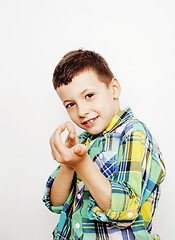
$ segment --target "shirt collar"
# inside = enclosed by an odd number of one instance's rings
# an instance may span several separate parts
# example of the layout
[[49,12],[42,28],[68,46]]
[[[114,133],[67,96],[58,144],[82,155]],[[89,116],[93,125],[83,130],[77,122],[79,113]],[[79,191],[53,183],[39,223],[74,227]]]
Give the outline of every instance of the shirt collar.
[[107,127],[103,132],[103,134],[105,134],[112,131],[115,128],[122,124],[127,120],[130,118],[133,118],[134,116],[134,115],[130,107],[126,107],[125,109],[121,111],[116,115],[113,117],[111,121]]
[[97,138],[110,132],[117,127],[122,124],[127,120],[130,118],[134,117],[133,113],[130,107],[126,107],[125,109],[121,111],[116,115],[113,117],[111,121],[107,127],[103,132],[98,135],[91,135],[91,134],[87,132],[83,132],[79,137],[80,143],[85,143],[87,147],[91,141],[97,139]]

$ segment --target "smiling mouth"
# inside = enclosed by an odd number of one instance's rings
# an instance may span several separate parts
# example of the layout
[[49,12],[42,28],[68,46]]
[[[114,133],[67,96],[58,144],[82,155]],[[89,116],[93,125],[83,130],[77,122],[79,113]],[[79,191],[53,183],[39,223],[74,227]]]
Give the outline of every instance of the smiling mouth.
[[83,123],[81,124],[86,125],[92,124],[97,120],[98,116],[96,117],[83,122]]

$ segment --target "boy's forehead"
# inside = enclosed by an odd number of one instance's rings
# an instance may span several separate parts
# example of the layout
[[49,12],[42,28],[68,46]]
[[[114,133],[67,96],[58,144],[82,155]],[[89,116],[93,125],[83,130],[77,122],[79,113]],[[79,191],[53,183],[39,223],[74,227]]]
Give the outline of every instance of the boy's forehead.
[[80,94],[84,92],[89,89],[95,89],[99,88],[100,85],[105,85],[104,83],[100,81],[98,75],[93,71],[89,70],[80,73],[72,78],[72,81],[66,85],[64,85],[64,84],[57,88],[57,92],[60,97],[64,95],[75,95]]
[[89,69],[90,70],[85,70],[81,72],[80,72],[77,74],[72,78],[72,82],[75,82],[75,80],[84,80],[82,81],[88,80],[90,83],[90,80],[96,81],[97,80],[100,82],[98,74],[93,70]]

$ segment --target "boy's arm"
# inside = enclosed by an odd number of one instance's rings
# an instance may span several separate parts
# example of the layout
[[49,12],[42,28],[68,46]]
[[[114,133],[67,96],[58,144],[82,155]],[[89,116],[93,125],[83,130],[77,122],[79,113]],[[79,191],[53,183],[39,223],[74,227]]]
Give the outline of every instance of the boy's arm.
[[111,207],[111,184],[108,179],[104,176],[93,162],[88,154],[84,156],[84,159],[83,159],[76,164],[73,165],[74,170],[76,171],[78,175],[79,175],[98,205],[104,212]]
[[53,183],[51,188],[50,199],[53,206],[60,206],[64,204],[68,197],[70,193],[71,189],[72,182],[74,174],[74,170],[71,168],[63,164],[64,165],[61,165],[57,175]]
[[[74,174],[74,170],[70,166],[63,164],[62,164],[52,185],[50,195],[50,199],[53,206],[60,206],[64,204],[68,197],[70,193],[71,189],[72,182]],[[58,128],[60,132],[63,129],[67,128],[68,132],[69,132],[67,137],[65,141],[65,146],[68,148],[70,148],[76,144],[79,143],[78,138],[76,135],[76,131],[74,126],[68,122],[64,123],[66,124],[60,125]],[[55,132],[50,139],[50,142],[52,154],[55,160],[58,156],[58,154],[55,148],[54,141]]]

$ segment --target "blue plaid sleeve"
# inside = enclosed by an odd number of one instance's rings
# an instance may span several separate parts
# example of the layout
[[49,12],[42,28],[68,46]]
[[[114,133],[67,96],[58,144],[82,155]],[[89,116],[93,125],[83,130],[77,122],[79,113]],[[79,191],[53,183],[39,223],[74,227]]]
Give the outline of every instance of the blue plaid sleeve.
[[[121,228],[125,228],[131,225],[139,215],[139,212],[144,199],[146,200],[150,195],[152,199],[151,204],[145,205],[146,211],[150,212],[149,217],[151,219],[156,206],[154,206],[157,201],[158,194],[154,194],[154,191],[159,191],[159,185],[164,172],[161,166],[160,154],[158,153],[156,158],[152,157],[155,156],[154,149],[157,149],[144,132],[138,131],[133,131],[123,138],[120,147],[119,151],[116,156],[113,156],[109,159],[106,151],[106,154],[101,153],[96,157],[95,162],[103,174],[108,178],[111,183],[112,190],[111,203],[111,208],[104,213],[99,207],[93,198],[90,198],[90,202],[88,208],[88,215],[91,220],[104,221],[109,221],[116,224]],[[142,212],[143,216],[145,213],[145,208]],[[156,179],[149,178],[149,176],[153,177]],[[154,175],[150,173],[154,173]]]

